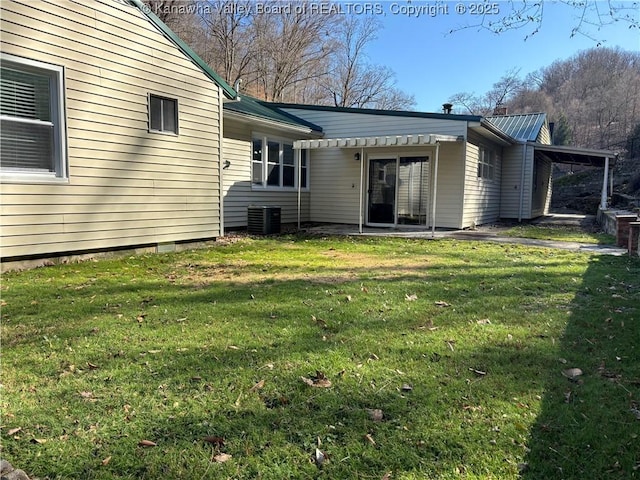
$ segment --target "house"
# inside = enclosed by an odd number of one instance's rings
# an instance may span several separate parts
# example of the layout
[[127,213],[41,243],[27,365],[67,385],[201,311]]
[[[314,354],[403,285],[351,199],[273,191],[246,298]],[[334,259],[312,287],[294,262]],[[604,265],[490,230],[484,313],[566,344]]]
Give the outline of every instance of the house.
[[[233,226],[246,225],[246,205],[253,204],[281,205],[283,220],[291,220],[365,225],[460,229],[508,218],[520,220],[531,219],[548,213],[551,191],[551,166],[553,162],[580,163],[604,167],[614,156],[612,152],[553,146],[548,118],[542,113],[486,117],[454,114],[379,110],[262,102],[250,99],[251,110],[258,104],[265,117],[287,114],[286,121],[306,130],[310,138],[288,137],[294,151],[286,157],[277,153],[274,141],[273,155],[264,153],[259,147],[269,140],[253,125],[250,113],[245,111],[242,145],[233,160],[245,166],[236,168],[237,175],[224,177],[225,215],[231,215],[229,204],[235,206]],[[295,170],[286,162],[299,166],[304,178],[298,185],[294,179],[284,188],[269,188],[267,175],[283,178],[285,169]],[[238,109],[241,101],[224,105],[225,117],[243,115]],[[242,186],[242,204],[234,193],[238,184]],[[301,201],[296,205],[296,189]],[[301,163],[292,160],[296,153]],[[229,144],[225,128],[225,146]]]
[[237,101],[225,103],[223,136],[224,148],[223,168],[224,228],[229,229],[246,227],[248,207],[252,205],[276,206],[281,208],[281,222],[294,223],[299,219],[306,222],[311,220],[310,211],[311,200],[309,160],[305,150],[299,150],[301,157],[297,159],[293,147],[294,141],[321,138],[323,134],[321,127],[243,94]]
[[3,263],[32,258],[132,248],[171,249],[183,242],[197,242],[217,238],[223,232],[221,169],[223,101],[237,98],[234,90],[221,79],[138,0],[113,0],[42,2],[21,0],[1,3],[1,124],[1,252]]
[[18,0],[0,3],[2,44],[0,49],[1,87],[0,233],[2,268],[18,263],[41,264],[44,258],[81,255],[116,250],[166,251],[215,239],[227,229],[247,227],[247,209],[252,205],[279,206],[283,223],[319,222],[424,228],[464,228],[505,218],[530,219],[548,212],[552,162],[583,163],[604,167],[602,204],[606,206],[608,165],[614,153],[550,145],[550,129],[545,114],[481,116],[346,108],[263,102],[237,93],[138,0],[103,0],[64,2]]

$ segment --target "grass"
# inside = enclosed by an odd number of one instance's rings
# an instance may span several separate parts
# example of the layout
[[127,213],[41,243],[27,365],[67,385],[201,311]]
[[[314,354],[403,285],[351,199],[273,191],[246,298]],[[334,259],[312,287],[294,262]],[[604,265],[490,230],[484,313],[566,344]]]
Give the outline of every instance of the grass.
[[[41,479],[382,479],[517,479],[640,478],[640,416],[639,311],[640,263],[627,257],[593,256],[558,250],[466,241],[281,237],[242,240],[199,251],[62,265],[2,276],[2,457]],[[571,382],[561,372],[572,366],[585,372]],[[327,389],[307,384],[323,374],[332,383]],[[319,466],[312,459],[318,449],[329,459]]]
[[524,238],[559,241],[610,245],[615,244],[615,237],[606,233],[598,232],[591,232],[581,227],[575,227],[563,225],[518,225],[509,229],[505,232],[505,236]]

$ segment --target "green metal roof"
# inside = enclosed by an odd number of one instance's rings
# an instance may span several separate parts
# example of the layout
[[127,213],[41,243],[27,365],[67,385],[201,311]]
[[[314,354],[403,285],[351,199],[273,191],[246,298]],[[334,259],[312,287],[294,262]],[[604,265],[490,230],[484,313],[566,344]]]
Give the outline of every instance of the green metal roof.
[[488,121],[500,130],[515,139],[522,141],[536,141],[541,129],[546,121],[546,113],[532,113],[530,114],[521,114],[485,117]]
[[204,74],[221,87],[228,98],[233,99],[237,97],[237,92],[229,85],[215,72],[182,40],[163,22],[154,14],[151,8],[146,5],[140,0],[128,0],[131,4],[137,8],[171,41],[189,58],[202,70]]
[[317,132],[322,132],[322,127],[314,124],[280,109],[275,104],[259,100],[249,96],[241,95],[238,101],[224,103],[224,110],[243,114],[264,119],[299,127],[305,127]]

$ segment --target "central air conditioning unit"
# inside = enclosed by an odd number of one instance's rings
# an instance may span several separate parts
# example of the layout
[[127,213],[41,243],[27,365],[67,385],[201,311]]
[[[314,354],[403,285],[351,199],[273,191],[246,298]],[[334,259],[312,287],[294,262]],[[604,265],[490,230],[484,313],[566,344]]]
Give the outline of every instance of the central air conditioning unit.
[[279,234],[281,229],[281,208],[272,206],[248,206],[248,219],[247,230],[249,234],[264,235],[275,234]]

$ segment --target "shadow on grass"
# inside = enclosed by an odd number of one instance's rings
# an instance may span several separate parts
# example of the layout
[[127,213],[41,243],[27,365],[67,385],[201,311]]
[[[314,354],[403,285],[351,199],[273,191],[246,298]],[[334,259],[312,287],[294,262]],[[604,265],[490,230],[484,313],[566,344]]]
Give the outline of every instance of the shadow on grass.
[[[540,414],[530,433],[529,447],[530,451],[523,466],[522,479],[535,480],[550,478],[569,479],[640,478],[640,363],[638,359],[640,343],[640,305],[638,301],[640,289],[640,263],[630,259],[619,261],[606,256],[594,257],[584,276],[581,290],[576,296],[566,328],[560,343],[559,355],[552,369],[541,372],[545,385]],[[583,374],[574,378],[568,378],[568,368],[579,368]]]

